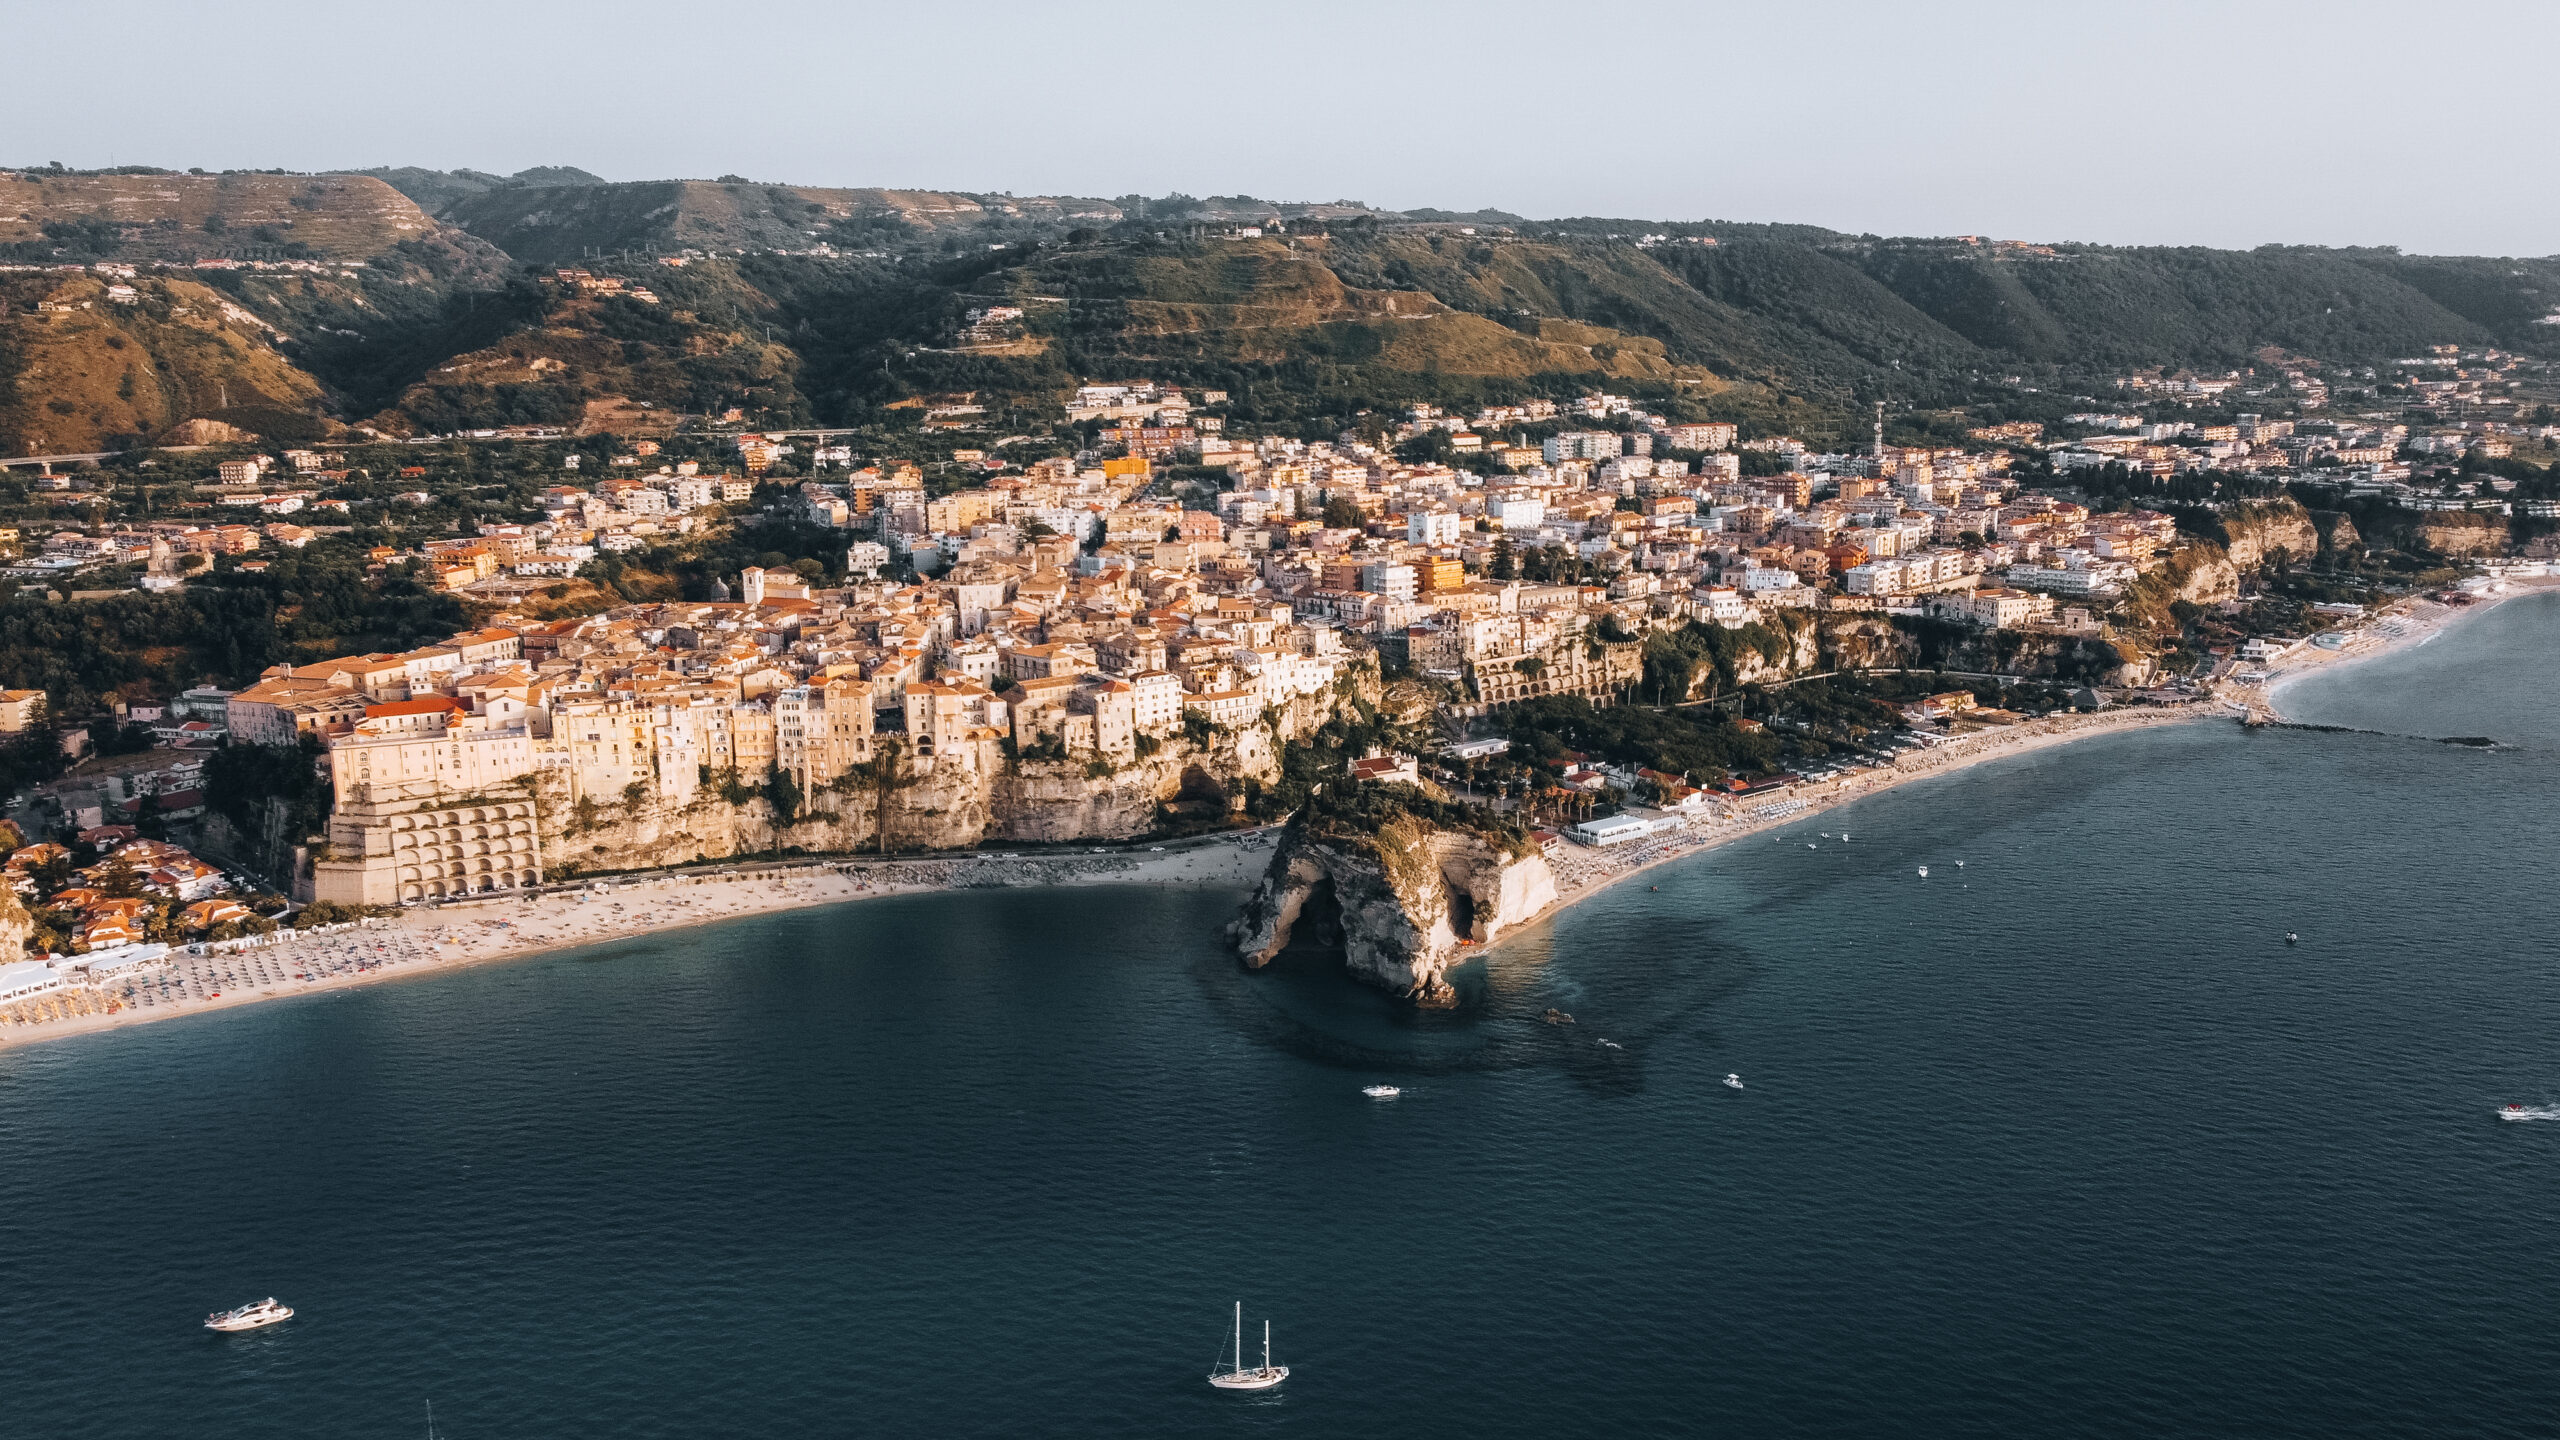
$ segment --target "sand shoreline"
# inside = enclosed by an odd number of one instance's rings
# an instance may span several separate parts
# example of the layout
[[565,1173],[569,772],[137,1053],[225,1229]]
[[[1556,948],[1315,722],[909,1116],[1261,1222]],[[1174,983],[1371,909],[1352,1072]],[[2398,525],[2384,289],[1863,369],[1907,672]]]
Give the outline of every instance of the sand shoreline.
[[[177,952],[168,971],[140,979],[96,1002],[115,1007],[30,1023],[0,1023],[0,1049],[283,999],[438,974],[478,965],[668,933],[711,923],[898,895],[981,888],[1150,884],[1250,886],[1262,876],[1272,851],[1243,833],[1157,851],[1114,848],[1104,854],[1012,856],[991,853],[889,861],[830,856],[748,873],[693,870],[608,877],[538,897],[506,896],[423,909],[326,935],[296,934],[273,945],[198,957]],[[2199,703],[2175,708],[2145,707],[2032,721],[1956,739],[1897,764],[1759,799],[1727,819],[1699,817],[1686,832],[1624,850],[1600,851],[1569,844],[1556,858],[1558,901],[1503,933],[1512,937],[1634,876],[1909,783],[2102,734],[2235,716],[2217,705]]]
[[2488,612],[2507,601],[2529,595],[2560,591],[2560,578],[2530,577],[2507,580],[2501,589],[2460,606],[2416,598],[2375,613],[2350,632],[2342,648],[2333,651],[2305,644],[2268,669],[2268,678],[2259,689],[2262,708],[2278,720],[2291,720],[2281,709],[2282,693],[2305,678],[2356,665],[2430,641],[2464,620]]
[[1621,851],[1600,851],[1569,844],[1554,860],[1558,883],[1557,902],[1502,932],[1494,946],[1550,920],[1576,904],[1657,867],[1701,855],[1745,839],[1820,816],[1849,803],[1918,781],[1952,775],[1991,761],[2007,759],[2101,735],[2218,719],[2237,723],[2239,715],[2214,703],[2202,701],[2176,707],[2142,706],[2085,715],[2059,716],[1981,732],[1905,758],[1908,763],[1793,789],[1784,798],[1746,806],[1732,819],[1694,819],[1686,832]]
[[0,1023],[0,1049],[289,998],[434,975],[477,965],[670,933],[717,922],[900,895],[971,889],[1126,884],[1249,884],[1261,874],[1271,851],[1248,843],[1254,832],[1239,832],[1210,841],[1139,851],[1115,848],[1104,854],[1008,856],[994,853],[883,861],[833,855],[735,875],[712,869],[616,875],[534,897],[511,895],[418,909],[327,934],[280,932],[275,944],[197,956],[175,951],[168,969],[107,990],[59,992],[89,1008],[36,1023]]

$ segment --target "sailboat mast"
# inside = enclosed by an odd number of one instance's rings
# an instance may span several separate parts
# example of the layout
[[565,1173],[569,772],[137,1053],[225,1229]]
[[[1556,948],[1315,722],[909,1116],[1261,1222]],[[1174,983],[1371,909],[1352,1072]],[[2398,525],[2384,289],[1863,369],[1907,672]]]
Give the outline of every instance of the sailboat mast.
[[1271,1368],[1270,1359],[1270,1322],[1266,1318],[1266,1327],[1264,1353],[1265,1361],[1263,1368],[1266,1372]]
[[1235,1322],[1236,1344],[1234,1372],[1238,1374],[1242,1374],[1241,1357],[1241,1304],[1237,1301]]

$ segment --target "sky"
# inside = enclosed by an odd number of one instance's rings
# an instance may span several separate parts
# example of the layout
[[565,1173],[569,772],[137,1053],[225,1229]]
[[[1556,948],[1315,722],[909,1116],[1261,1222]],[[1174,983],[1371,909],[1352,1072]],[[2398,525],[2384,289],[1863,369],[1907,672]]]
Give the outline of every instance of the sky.
[[615,180],[734,175],[781,183],[1104,196],[1181,192],[1567,216],[1802,222],[1854,232],[2238,247],[2263,244],[2396,245],[2415,253],[2560,254],[2560,187],[2551,183],[2560,91],[2547,62],[2560,38],[2560,4],[2483,0],[2170,3],[1804,0],[1753,3],[1163,3],[1159,0],[878,4],[871,0],[624,0],[616,5],[477,0],[394,6],[337,0],[129,0],[111,15],[50,0],[0,0],[0,22],[18,55],[60,60],[13,68],[0,163],[321,169],[578,166]]

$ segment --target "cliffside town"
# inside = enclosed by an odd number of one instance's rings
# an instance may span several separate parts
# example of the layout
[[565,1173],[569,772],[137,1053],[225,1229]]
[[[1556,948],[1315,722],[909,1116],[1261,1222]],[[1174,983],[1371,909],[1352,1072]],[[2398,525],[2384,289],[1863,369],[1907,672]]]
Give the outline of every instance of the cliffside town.
[[[1395,671],[1436,683],[1457,712],[1552,697],[1667,702],[1831,668],[1896,667],[1920,662],[1907,621],[1936,620],[1987,637],[1980,666],[2046,664],[2079,647],[2078,676],[2147,683],[2145,624],[2234,598],[2239,570],[2319,553],[2321,532],[2293,500],[2226,507],[2222,541],[2190,535],[2160,511],[2102,512],[2013,484],[2007,450],[1892,447],[1818,456],[1782,440],[1735,450],[1733,425],[1675,423],[1613,395],[1492,407],[1465,421],[1421,405],[1389,433],[1230,443],[1181,391],[1134,384],[1085,387],[1068,414],[1094,428],[1086,451],[1012,467],[964,450],[960,485],[825,443],[749,434],[734,441],[745,477],[647,461],[655,445],[608,457],[605,480],[542,491],[543,521],[485,522],[397,561],[495,619],[434,646],[273,668],[225,704],[231,743],[323,745],[331,818],[295,882],[310,898],[375,906],[518,888],[563,875],[786,850],[910,849],[1114,837],[1224,819],[1280,774],[1283,748]],[[744,568],[706,599],[665,600],[546,622],[527,614],[602,556],[681,546],[761,524],[840,536],[841,560]],[[1718,630],[1753,638],[1719,670],[1680,637]],[[1551,430],[1536,447],[1485,439],[1509,425]],[[789,460],[809,475],[786,489],[756,482]],[[254,465],[224,475],[256,486]]]

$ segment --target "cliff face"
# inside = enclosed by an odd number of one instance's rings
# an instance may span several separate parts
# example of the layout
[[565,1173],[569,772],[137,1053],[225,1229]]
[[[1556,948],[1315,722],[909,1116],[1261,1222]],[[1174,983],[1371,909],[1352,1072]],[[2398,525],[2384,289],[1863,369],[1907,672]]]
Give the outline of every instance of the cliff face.
[[33,920],[14,888],[0,887],[0,966],[24,958],[26,946],[33,933]]
[[1166,804],[1234,809],[1249,782],[1271,783],[1280,775],[1281,742],[1324,725],[1346,693],[1377,703],[1384,697],[1373,668],[1354,670],[1346,690],[1299,697],[1277,711],[1275,728],[1258,723],[1216,735],[1202,745],[1171,735],[1154,754],[1099,767],[1090,753],[1055,761],[1010,760],[996,742],[983,742],[974,755],[898,761],[887,784],[866,776],[804,796],[789,824],[777,828],[773,807],[761,793],[733,802],[711,788],[698,791],[689,803],[573,795],[563,771],[539,771],[534,779],[543,863],[548,875],[636,870],[794,849],[810,853],[848,853],[880,848],[884,814],[889,851],[969,848],[984,843],[1045,843],[1129,839],[1154,829]]
[[1542,854],[1508,848],[1498,836],[1439,827],[1409,816],[1366,836],[1309,834],[1305,825],[1294,826],[1229,934],[1248,966],[1260,967],[1279,953],[1302,927],[1313,926],[1320,941],[1340,940],[1347,969],[1355,976],[1426,1006],[1452,1006],[1457,995],[1444,977],[1465,944],[1484,944],[1556,902],[1555,878]]
[[2253,502],[2234,505],[2220,519],[2227,538],[2225,549],[2230,563],[2241,571],[2260,567],[2281,553],[2295,563],[2308,562],[2320,550],[2320,535],[2309,512],[2294,500],[2287,498],[2268,502]]
[[2413,541],[2428,551],[2446,557],[2503,553],[2509,539],[2504,517],[2485,512],[2451,511],[2429,511],[2422,514],[2411,528]]

